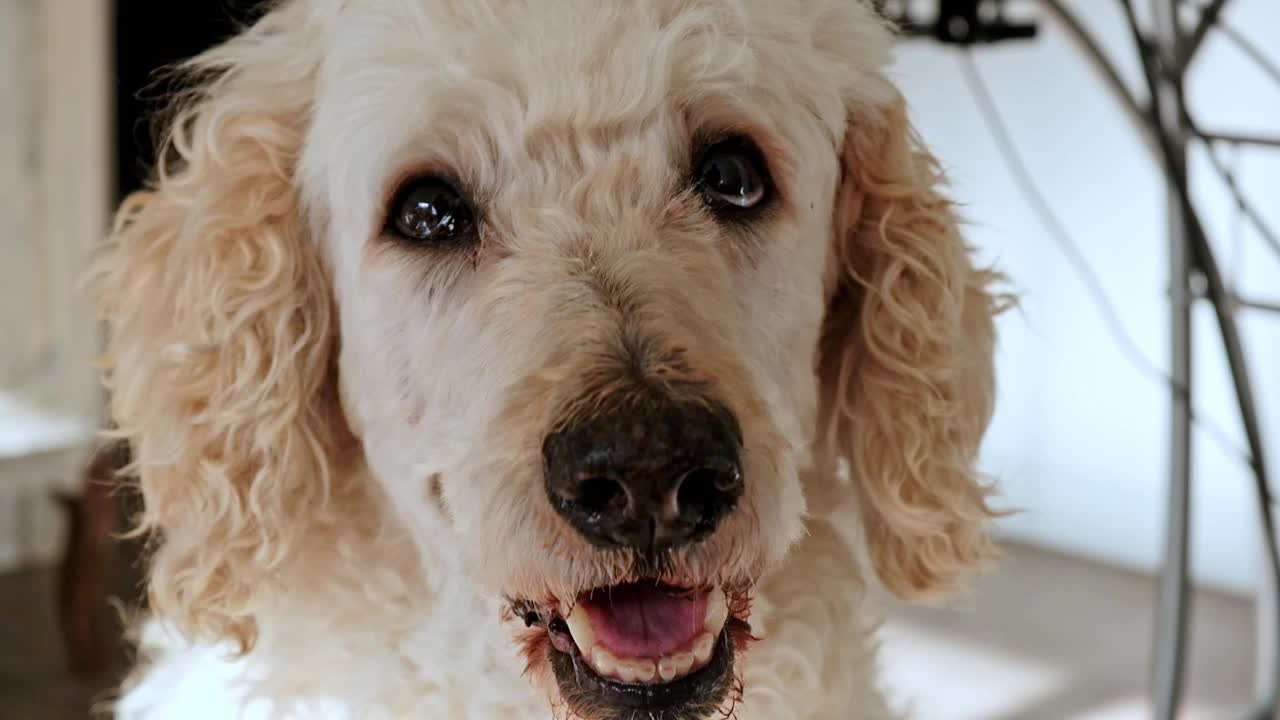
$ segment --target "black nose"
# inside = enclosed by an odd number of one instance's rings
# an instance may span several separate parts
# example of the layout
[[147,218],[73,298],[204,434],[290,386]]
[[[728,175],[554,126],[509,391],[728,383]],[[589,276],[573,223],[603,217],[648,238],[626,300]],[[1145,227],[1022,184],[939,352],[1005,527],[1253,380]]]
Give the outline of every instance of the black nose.
[[626,407],[596,412],[548,435],[543,446],[547,493],[554,508],[589,541],[601,546],[634,548],[650,553],[688,543],[710,532],[736,505],[744,490],[741,466],[741,431],[731,412],[719,405],[695,402],[678,402],[664,397],[628,402]]

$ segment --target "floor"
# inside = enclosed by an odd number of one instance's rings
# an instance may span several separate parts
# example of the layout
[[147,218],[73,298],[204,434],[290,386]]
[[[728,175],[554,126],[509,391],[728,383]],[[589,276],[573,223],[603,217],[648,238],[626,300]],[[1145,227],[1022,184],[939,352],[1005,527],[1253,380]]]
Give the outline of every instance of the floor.
[[[124,640],[118,640],[109,657],[107,667],[93,677],[75,678],[69,671],[57,623],[58,576],[55,570],[40,568],[0,574],[0,720],[83,720],[105,716],[90,711],[101,700],[107,697],[127,668],[129,653]],[[129,558],[109,557],[107,578],[113,600],[136,596],[138,572]],[[120,638],[119,614],[105,603],[100,609],[99,620],[110,637]]]
[[[983,580],[965,608],[946,610],[893,607],[893,617],[882,630],[885,682],[901,708],[917,720],[1136,720],[1151,716],[1143,704],[1149,653],[1152,587],[1150,579],[1030,549],[1010,546],[1003,569]],[[0,707],[0,720],[80,720],[89,717],[89,704],[105,690],[124,660],[97,681],[74,681],[67,676],[54,622],[56,576],[46,570],[0,576]],[[1251,695],[1254,649],[1252,604],[1204,592],[1196,597],[1185,719],[1198,720],[1238,717]]]
[[[906,609],[897,606],[882,630],[884,678],[900,706],[917,720],[1141,720],[1152,716],[1147,702],[1154,586],[1150,578],[1015,545],[1009,548],[1002,569],[980,581],[972,598],[960,610]],[[1211,720],[1243,717],[1253,695],[1256,644],[1253,603],[1217,594],[1196,593],[1192,603],[1192,630],[1182,719]]]

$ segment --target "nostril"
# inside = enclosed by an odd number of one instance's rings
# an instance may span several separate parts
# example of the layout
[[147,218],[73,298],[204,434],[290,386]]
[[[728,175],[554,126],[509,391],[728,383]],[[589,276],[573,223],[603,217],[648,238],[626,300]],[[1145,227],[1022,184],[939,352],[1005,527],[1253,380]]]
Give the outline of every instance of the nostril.
[[741,475],[736,467],[699,467],[685,474],[680,483],[676,498],[680,514],[700,520],[711,519],[731,507],[737,501],[741,484]]
[[611,477],[595,476],[584,480],[579,484],[578,496],[574,502],[581,510],[591,514],[617,514],[625,510],[628,504],[628,495],[621,483]]

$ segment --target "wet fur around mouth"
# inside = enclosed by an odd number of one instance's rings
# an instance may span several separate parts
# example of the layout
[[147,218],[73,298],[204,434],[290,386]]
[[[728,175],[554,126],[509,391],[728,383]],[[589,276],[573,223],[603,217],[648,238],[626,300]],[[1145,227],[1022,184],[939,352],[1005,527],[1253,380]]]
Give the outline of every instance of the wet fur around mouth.
[[649,685],[624,683],[601,677],[583,661],[575,646],[571,652],[562,652],[549,643],[544,646],[563,700],[572,717],[584,720],[704,720],[708,718],[732,716],[725,708],[727,702],[736,702],[741,687],[734,674],[735,635],[748,635],[741,623],[731,619],[718,639],[711,659],[707,665],[687,676],[669,683]]

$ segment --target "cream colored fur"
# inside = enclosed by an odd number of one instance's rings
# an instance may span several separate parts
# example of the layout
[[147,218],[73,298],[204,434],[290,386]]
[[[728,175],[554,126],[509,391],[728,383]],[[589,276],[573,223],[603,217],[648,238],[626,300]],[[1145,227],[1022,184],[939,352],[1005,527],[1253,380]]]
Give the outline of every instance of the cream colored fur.
[[[673,572],[689,580],[753,582],[755,643],[738,662],[743,694],[730,709],[739,720],[874,718],[889,714],[876,688],[873,637],[860,616],[864,550],[884,584],[906,598],[949,593],[995,555],[983,527],[991,512],[972,466],[992,409],[993,274],[973,267],[931,158],[912,132],[903,103],[885,74],[892,34],[856,0],[510,0],[286,0],[233,40],[190,63],[190,88],[168,126],[170,155],[151,188],[127,200],[92,277],[111,336],[106,360],[115,420],[136,451],[133,471],[147,504],[137,530],[155,537],[148,584],[153,614],[140,627],[142,656],[117,708],[120,718],[544,718],[563,715],[546,667],[525,668],[502,597],[572,593],[621,578],[629,569],[579,539],[545,502],[537,450],[554,412],[600,372],[607,346],[621,334],[650,342],[646,371],[708,378],[730,399],[746,436],[746,495],[708,540],[672,556]],[[402,177],[427,170],[452,173],[478,194],[483,240],[473,254],[415,253],[378,236],[387,199]],[[691,146],[699,133],[748,132],[764,150],[780,192],[770,214],[736,230],[715,223],[687,190]],[[602,277],[628,293],[624,314],[598,296]]]

